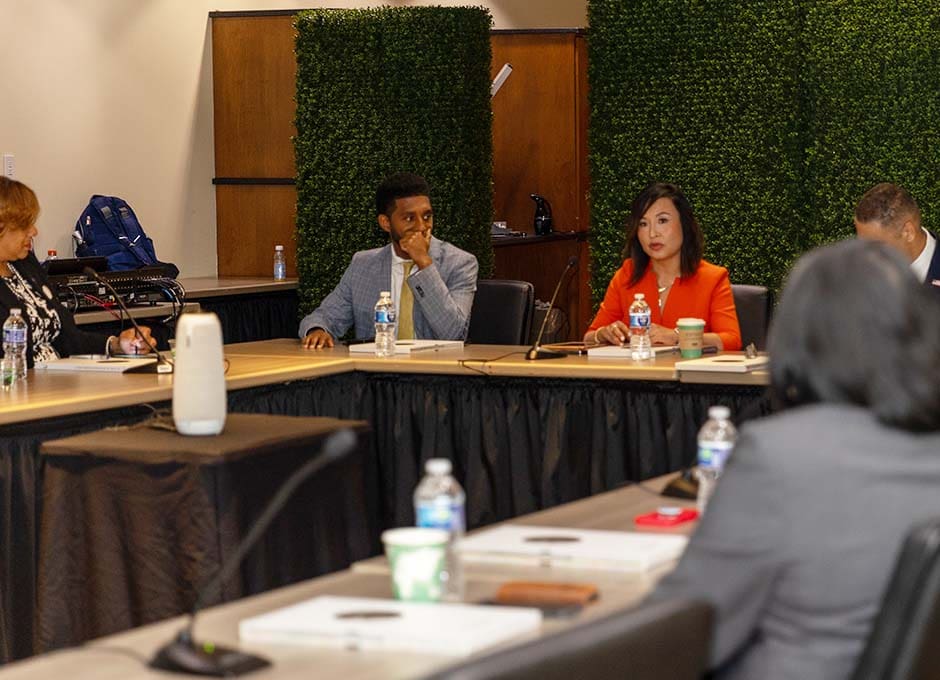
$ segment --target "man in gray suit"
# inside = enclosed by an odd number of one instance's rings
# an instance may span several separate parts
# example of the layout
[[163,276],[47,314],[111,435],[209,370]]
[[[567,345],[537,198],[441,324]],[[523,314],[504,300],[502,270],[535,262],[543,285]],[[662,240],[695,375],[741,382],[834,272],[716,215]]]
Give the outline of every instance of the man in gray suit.
[[356,252],[336,288],[322,301],[319,307],[301,321],[299,334],[304,347],[316,349],[333,346],[335,340],[354,325],[357,340],[374,337],[374,306],[382,291],[390,291],[398,313],[398,338],[403,339],[417,338],[462,340],[466,338],[477,278],[478,264],[474,256],[432,236],[433,216],[427,181],[413,173],[396,173],[386,178],[376,190],[377,223],[389,236],[390,243],[384,247]]

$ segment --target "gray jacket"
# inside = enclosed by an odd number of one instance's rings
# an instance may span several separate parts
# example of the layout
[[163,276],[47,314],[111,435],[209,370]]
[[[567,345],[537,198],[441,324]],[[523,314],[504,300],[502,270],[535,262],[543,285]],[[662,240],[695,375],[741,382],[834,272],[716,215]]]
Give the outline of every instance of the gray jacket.
[[[428,252],[434,264],[413,274],[407,279],[414,297],[413,324],[416,339],[465,340],[468,330],[470,313],[476,288],[478,265],[475,256],[432,236]],[[354,326],[356,339],[372,338],[374,334],[374,307],[381,291],[389,290],[391,279],[392,244],[383,247],[355,253],[350,264],[335,289],[323,299],[319,307],[301,321],[299,335],[302,339],[313,328],[322,328],[338,339]]]
[[711,660],[721,679],[802,680],[848,678],[870,630],[903,538],[914,522],[940,515],[940,433],[916,434],[883,426],[867,410],[843,405],[815,405],[790,410],[743,426],[731,459],[702,520],[676,570],[662,581],[652,597],[698,596],[717,605],[718,621]]

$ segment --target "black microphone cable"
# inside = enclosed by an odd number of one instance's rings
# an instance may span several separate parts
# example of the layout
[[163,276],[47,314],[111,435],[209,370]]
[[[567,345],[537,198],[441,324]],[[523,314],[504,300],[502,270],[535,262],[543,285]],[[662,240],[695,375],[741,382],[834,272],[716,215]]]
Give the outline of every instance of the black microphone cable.
[[[125,304],[122,298],[108,281],[100,276],[95,270],[90,267],[85,267],[82,272],[97,282],[105,287],[108,291],[115,299],[115,301],[131,323],[140,338],[144,339],[144,335],[140,327]],[[146,341],[149,347],[156,357],[159,366],[161,364],[170,368],[166,371],[160,371],[158,365],[157,371],[158,373],[162,372],[171,373],[174,365],[172,360],[168,359],[157,347],[155,341]]]

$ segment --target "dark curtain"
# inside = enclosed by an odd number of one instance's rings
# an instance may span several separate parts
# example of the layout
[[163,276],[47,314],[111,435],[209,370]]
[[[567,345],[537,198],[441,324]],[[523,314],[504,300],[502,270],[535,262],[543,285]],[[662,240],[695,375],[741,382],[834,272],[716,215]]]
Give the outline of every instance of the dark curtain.
[[256,388],[230,394],[230,408],[235,411],[317,415],[367,420],[372,426],[374,453],[380,467],[381,501],[387,527],[413,524],[412,493],[423,473],[424,462],[431,457],[449,457],[467,493],[467,519],[470,529],[619,487],[625,481],[645,479],[688,466],[695,461],[697,431],[712,404],[727,404],[734,413],[754,417],[770,411],[762,388],[633,381],[596,381],[358,373]]
[[38,538],[42,481],[42,472],[39,451],[42,442],[100,429],[107,426],[136,422],[152,412],[148,407],[137,406],[126,408],[71,416],[0,427],[0,644],[1,662],[33,655],[37,590]]
[[299,330],[298,301],[296,289],[280,293],[262,293],[250,295],[226,296],[197,299],[202,310],[216,313],[220,320],[223,336],[223,341],[227,344],[279,338],[296,338]]
[[[69,456],[48,456],[45,464],[39,557],[37,652],[48,651],[190,611],[201,592],[238,548],[240,542],[286,479],[320,450],[315,447],[293,445],[267,455],[249,456],[220,464],[166,463],[153,465],[132,461]],[[360,450],[313,475],[300,486],[244,560],[235,578],[204,598],[204,606],[235,599],[348,567],[351,563],[378,553],[379,540],[365,485],[368,432],[359,432]]]

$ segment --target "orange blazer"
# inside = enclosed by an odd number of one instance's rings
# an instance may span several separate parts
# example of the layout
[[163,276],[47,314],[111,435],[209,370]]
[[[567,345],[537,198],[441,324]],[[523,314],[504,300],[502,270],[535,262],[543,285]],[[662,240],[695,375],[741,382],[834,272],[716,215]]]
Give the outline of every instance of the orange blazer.
[[588,330],[593,330],[618,320],[628,323],[629,307],[633,302],[635,293],[643,293],[651,308],[651,322],[670,328],[675,328],[679,318],[690,317],[705,319],[705,332],[716,332],[721,338],[724,350],[741,350],[741,335],[728,272],[725,268],[702,261],[693,275],[677,279],[667,297],[664,309],[660,313],[657,281],[652,267],[648,266],[644,276],[632,287],[628,286],[633,267],[632,260],[627,259],[611,280],[600,308]]

